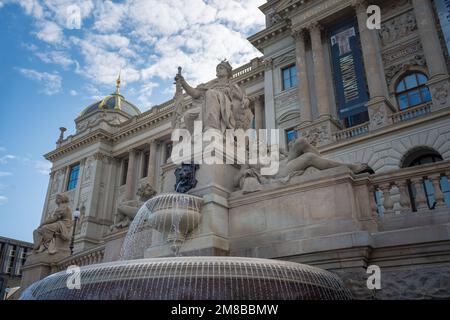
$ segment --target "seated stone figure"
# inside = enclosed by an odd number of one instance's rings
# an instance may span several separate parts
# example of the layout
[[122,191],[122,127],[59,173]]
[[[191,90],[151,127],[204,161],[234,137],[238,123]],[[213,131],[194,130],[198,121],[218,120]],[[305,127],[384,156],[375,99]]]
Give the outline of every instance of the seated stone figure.
[[66,195],[58,194],[55,201],[57,205],[57,207],[50,218],[46,219],[33,233],[34,243],[34,252],[38,253],[47,250],[49,254],[53,254],[57,253],[60,246],[64,244],[65,249],[69,249],[69,242],[71,237],[72,221],[72,212],[69,203],[69,199]]
[[116,217],[116,223],[111,227],[111,231],[117,229],[123,228],[129,225],[130,223],[136,215],[138,211],[146,201],[155,196],[157,192],[153,188],[150,183],[143,183],[138,189],[136,195],[140,198],[136,200],[135,199],[122,202],[118,205]]
[[288,154],[280,152],[279,172],[274,176],[268,176],[266,177],[261,175],[259,165],[242,165],[239,173],[235,176],[234,181],[235,186],[241,189],[244,193],[248,193],[258,191],[262,189],[262,185],[279,182],[286,183],[294,176],[302,175],[308,167],[312,167],[320,170],[324,170],[344,166],[346,166],[356,174],[367,172],[374,173],[372,169],[366,164],[360,163],[350,164],[346,164],[330,160],[323,158],[318,150],[308,142],[305,138],[300,137],[291,143]]

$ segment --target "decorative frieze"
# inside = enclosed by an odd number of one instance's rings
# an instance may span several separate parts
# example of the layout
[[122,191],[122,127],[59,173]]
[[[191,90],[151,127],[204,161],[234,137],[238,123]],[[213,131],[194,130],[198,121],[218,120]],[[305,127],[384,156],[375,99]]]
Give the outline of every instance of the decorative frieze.
[[408,11],[408,12],[390,20],[386,21],[382,24],[381,29],[379,33],[383,47],[399,41],[400,40],[405,39],[412,34],[416,33],[417,29],[417,22],[413,11]]

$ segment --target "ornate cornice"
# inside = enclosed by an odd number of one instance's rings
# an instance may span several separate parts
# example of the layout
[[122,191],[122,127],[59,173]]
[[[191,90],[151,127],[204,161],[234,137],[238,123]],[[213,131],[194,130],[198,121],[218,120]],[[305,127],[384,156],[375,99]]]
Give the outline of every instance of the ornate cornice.
[[56,160],[62,156],[71,152],[83,146],[89,145],[97,142],[102,141],[108,143],[112,143],[112,135],[104,130],[102,129],[98,129],[93,132],[80,138],[75,140],[48,153],[44,155],[45,159],[52,161]]

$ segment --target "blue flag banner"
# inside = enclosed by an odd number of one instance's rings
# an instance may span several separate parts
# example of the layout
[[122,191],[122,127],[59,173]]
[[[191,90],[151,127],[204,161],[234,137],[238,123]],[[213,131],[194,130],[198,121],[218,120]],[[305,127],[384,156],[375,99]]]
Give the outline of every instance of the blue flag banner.
[[359,37],[357,25],[354,20],[330,29],[328,34],[331,45],[331,51],[337,102],[338,103],[339,117],[343,119],[365,112],[367,110],[366,103],[368,100],[368,96],[362,59],[359,41]]

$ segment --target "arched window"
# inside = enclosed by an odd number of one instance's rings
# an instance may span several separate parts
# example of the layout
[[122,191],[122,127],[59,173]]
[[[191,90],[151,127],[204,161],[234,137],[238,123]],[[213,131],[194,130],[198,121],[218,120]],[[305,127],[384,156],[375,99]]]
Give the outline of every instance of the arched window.
[[431,97],[430,92],[426,84],[428,80],[427,76],[422,73],[417,72],[408,75],[402,78],[399,82],[396,87],[396,96],[399,108],[402,110],[422,104],[431,101]]
[[[418,148],[405,157],[402,166],[405,167],[414,167],[432,163],[438,162],[443,160],[442,156],[436,151],[430,148]],[[433,210],[436,204],[434,196],[434,187],[430,179],[424,179],[423,184],[423,188],[427,201],[428,207]],[[448,179],[445,177],[441,177],[440,181],[441,189],[444,195],[446,203],[450,205],[450,188]],[[411,202],[413,211],[416,211],[416,204],[415,200],[417,192],[415,189],[414,185],[409,182],[408,185],[410,197]]]

